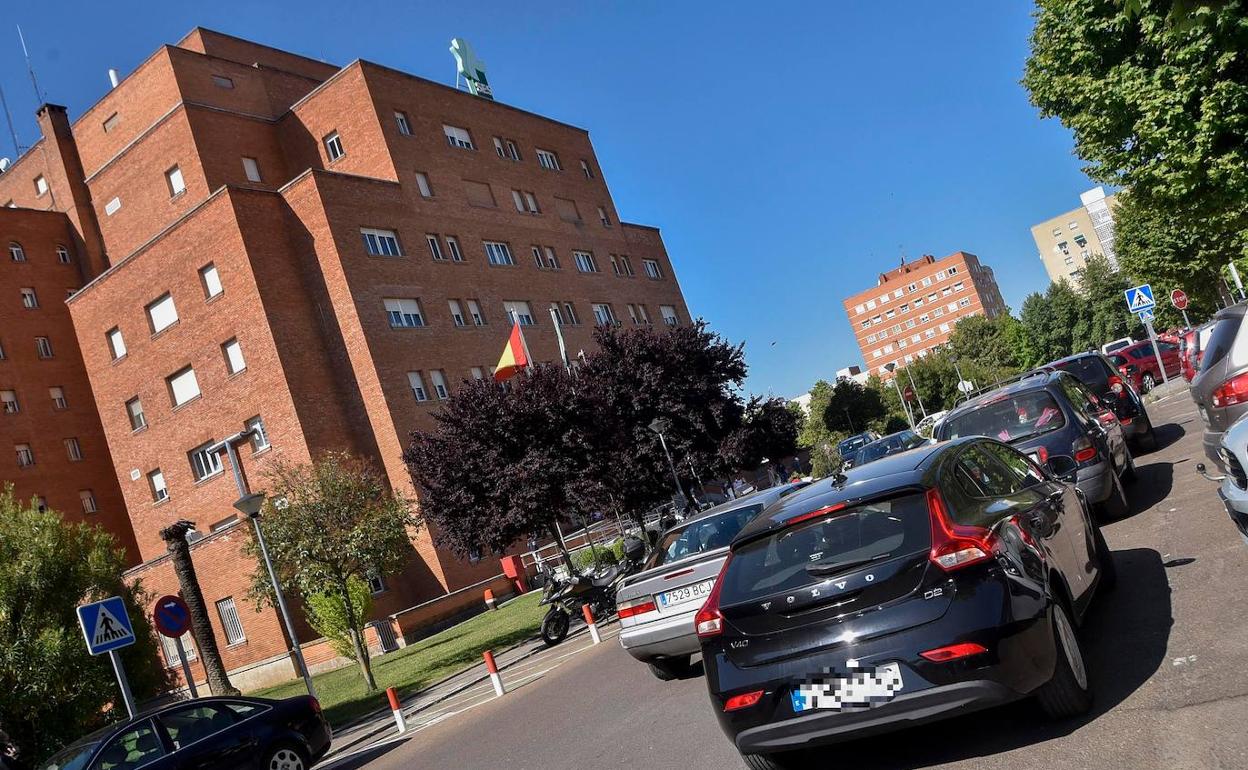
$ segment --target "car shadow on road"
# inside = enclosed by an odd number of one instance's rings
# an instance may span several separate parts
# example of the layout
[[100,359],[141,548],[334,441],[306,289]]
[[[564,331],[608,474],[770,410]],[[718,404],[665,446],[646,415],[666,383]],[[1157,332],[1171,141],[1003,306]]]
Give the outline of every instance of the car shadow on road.
[[1089,611],[1080,635],[1094,690],[1093,710],[1081,718],[1051,722],[1043,715],[1034,699],[937,722],[880,737],[868,738],[813,752],[819,754],[834,750],[838,765],[863,770],[874,768],[918,768],[979,757],[987,757],[1069,735],[1117,706],[1148,681],[1165,660],[1172,621],[1170,589],[1160,553],[1152,549],[1131,549],[1112,552],[1118,573],[1117,590],[1096,599]]
[[1129,514],[1113,521],[1121,521],[1138,514],[1165,500],[1171,493],[1173,486],[1173,462],[1156,462],[1136,466],[1136,480],[1125,487],[1129,505]]
[[1178,423],[1169,423],[1161,425],[1154,426],[1154,432],[1157,444],[1155,448],[1148,453],[1150,454],[1159,451],[1168,447],[1180,440],[1186,433],[1185,427]]
[[331,757],[327,758],[315,766],[315,770],[358,770],[405,744],[406,740],[400,741],[391,741],[357,751],[345,757]]

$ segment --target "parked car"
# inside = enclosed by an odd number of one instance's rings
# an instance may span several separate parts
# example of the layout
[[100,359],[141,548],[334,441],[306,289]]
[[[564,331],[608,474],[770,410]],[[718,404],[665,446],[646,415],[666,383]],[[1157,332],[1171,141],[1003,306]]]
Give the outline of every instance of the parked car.
[[916,424],[915,431],[922,436],[930,437],[937,423],[944,418],[948,411],[939,411],[929,414]]
[[1210,475],[1204,464],[1199,462],[1196,466],[1197,471],[1212,481],[1220,482],[1219,495],[1234,525],[1247,545],[1248,543],[1248,473],[1244,472],[1248,465],[1248,414],[1235,421],[1229,429],[1223,433],[1220,440],[1219,455],[1226,470],[1224,475],[1216,476]]
[[1146,340],[1120,349],[1110,354],[1108,358],[1115,365],[1122,376],[1140,393],[1149,393],[1162,379],[1161,369],[1164,364],[1166,376],[1171,378],[1179,376],[1181,372],[1181,358],[1178,345],[1174,342],[1158,339],[1157,348],[1161,356],[1161,364],[1159,364],[1151,342]]
[[1218,451],[1223,432],[1248,411],[1248,335],[1242,332],[1248,305],[1240,304],[1219,311],[1213,318],[1213,328],[1203,352],[1200,369],[1191,385],[1191,394],[1205,426],[1202,440],[1206,455],[1222,470],[1226,470]]
[[1105,355],[1093,351],[1089,351],[1052,362],[1041,368],[1053,368],[1071,372],[1103,402],[1113,410],[1129,440],[1142,450],[1148,451],[1156,448],[1155,431],[1139,392],[1123,379],[1121,374]]
[[1182,375],[1188,382],[1192,382],[1201,365],[1203,351],[1214,328],[1215,323],[1211,322],[1185,331],[1180,341],[1180,358]]
[[856,452],[853,462],[853,467],[860,467],[890,455],[905,451],[930,441],[914,431],[906,429],[883,437],[865,445]]
[[1100,353],[1107,355],[1136,342],[1131,337],[1125,337],[1106,343],[1101,346]]
[[173,703],[138,715],[134,718],[105,728],[83,738],[45,761],[40,770],[128,770],[141,767],[145,770],[279,770],[306,770],[327,753],[333,736],[317,700],[307,695],[280,700],[245,697],[211,697]]
[[946,440],[975,435],[992,437],[1011,444],[1041,465],[1054,456],[1070,456],[1077,462],[1076,483],[1103,519],[1117,519],[1129,511],[1123,484],[1135,478],[1134,464],[1119,419],[1079,379],[1066,371],[1045,369],[1030,373],[1017,381],[975,397],[950,412],[937,429],[936,439]]
[[837,450],[846,468],[852,467],[853,459],[858,449],[870,442],[880,438],[879,434],[873,431],[866,431],[851,436],[838,443]]
[[768,509],[739,533],[717,581],[696,618],[710,699],[721,727],[751,769],[824,766],[789,752],[907,727],[1033,696],[1051,718],[1064,718],[1087,712],[1092,696],[1088,669],[1075,629],[1085,617],[1095,592],[1113,585],[1116,573],[1105,542],[1076,487],[1053,472],[1075,467],[1073,458],[1050,457],[1051,472],[1015,449],[993,439],[975,437],[924,446],[820,482]]
[[688,675],[691,657],[699,648],[693,625],[693,617],[708,593],[734,536],[767,506],[807,485],[802,482],[781,485],[748,495],[700,514],[662,533],[653,552],[638,573],[626,579],[615,594],[620,624],[620,644],[637,660],[647,663],[655,676],[664,681]]

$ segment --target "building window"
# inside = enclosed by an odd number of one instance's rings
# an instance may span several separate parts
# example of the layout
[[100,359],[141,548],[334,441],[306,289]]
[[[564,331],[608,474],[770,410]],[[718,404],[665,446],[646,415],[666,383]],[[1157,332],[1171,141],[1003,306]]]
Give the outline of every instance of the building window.
[[106,338],[112,359],[117,360],[124,357],[127,351],[123,335],[118,327],[114,327],[106,333]]
[[626,255],[619,255],[618,261],[619,261],[620,274],[626,277],[633,277],[635,274],[631,264],[630,258]]
[[229,77],[218,75],[213,75],[212,80],[215,86],[225,89],[230,90],[234,89],[234,81]]
[[368,583],[371,594],[376,595],[383,593],[388,589],[386,584],[381,575],[371,574],[368,577]]
[[902,297],[903,293],[902,289],[898,289],[893,292],[893,298],[898,299]]
[[346,154],[341,140],[339,135],[336,131],[329,134],[323,138],[323,142],[328,157],[331,163]]
[[647,276],[651,279],[658,280],[662,278],[662,274],[658,262],[652,259],[643,259],[643,267]]
[[526,301],[504,301],[503,305],[506,316],[523,326],[533,326],[535,322],[529,303]]
[[944,280],[946,277],[946,272],[943,270],[941,270],[936,272],[936,280]]
[[160,502],[168,499],[169,495],[161,469],[155,469],[147,474],[147,478],[149,483],[149,488],[154,502]]
[[498,155],[501,158],[517,161],[522,160],[518,147],[513,140],[500,137],[493,137],[493,141]]
[[74,437],[63,439],[68,459],[74,462],[81,461],[83,457],[82,451],[78,439]]
[[927,287],[932,285],[933,280],[931,276],[922,279],[921,283],[923,287]]
[[368,228],[361,228],[360,230],[367,253],[371,255],[398,257],[402,255],[397,235],[393,230]]
[[586,273],[595,273],[599,272],[598,267],[592,253],[584,251],[573,251],[573,255],[578,271]]
[[448,302],[448,307],[453,320],[454,325],[458,327],[462,327],[466,326],[466,321],[459,303],[457,300],[451,299]]
[[125,407],[132,431],[137,431],[145,428],[147,424],[140,399],[136,396],[125,403]]
[[439,237],[434,234],[426,234],[426,238],[432,257],[435,261],[444,261],[447,259],[442,252],[441,243]]
[[87,514],[97,513],[97,505],[92,490],[87,490],[80,490],[79,494],[83,512]]
[[513,201],[519,213],[541,214],[537,202],[534,193],[526,191],[512,189]]
[[222,472],[223,468],[219,452],[208,451],[217,441],[211,440],[193,449],[187,454],[192,470],[193,476],[196,482],[202,481]]
[[241,160],[244,170],[246,180],[253,182],[262,182],[262,177],[258,165],[257,159],[250,157],[242,157]]
[[466,129],[443,124],[444,133],[450,146],[470,150],[474,150],[475,148],[470,135]]
[[200,396],[200,390],[195,373],[192,367],[188,366],[171,375],[166,380],[173,408],[176,408]]
[[26,262],[26,256],[23,247],[18,242],[9,242],[9,250],[12,262]]
[[965,285],[963,281],[955,282],[952,287],[955,292],[959,292],[965,290]]
[[560,265],[554,249],[549,246],[545,246],[542,248],[545,261],[545,267],[552,270],[560,270]]
[[171,197],[176,197],[181,194],[186,190],[183,174],[178,166],[175,166],[165,172],[167,182]]
[[250,441],[253,453],[257,453],[263,451],[271,446],[265,425],[260,416],[255,416],[245,422],[245,428],[251,431],[251,437]]
[[430,183],[427,174],[423,172],[416,172],[415,175],[418,189],[421,196],[425,198],[431,198],[433,195]]
[[584,175],[586,179],[593,179],[594,177],[592,170],[587,161],[581,158],[580,165]]
[[617,322],[610,304],[602,303],[595,303],[591,305],[595,318],[596,323],[600,325],[616,325]]
[[54,411],[62,411],[68,409],[68,404],[62,387],[58,386],[53,386],[49,388],[49,396],[52,402]]
[[866,302],[865,306],[867,310],[872,310],[876,307],[876,303],[874,299],[871,299]]
[[423,327],[425,323],[418,298],[385,298],[383,302],[391,328],[410,328]]
[[424,383],[423,377],[419,371],[409,371],[407,375],[409,381],[409,385],[417,402],[424,402],[428,400],[428,395]]
[[34,184],[37,197],[41,197],[48,192],[48,183],[43,175],[40,175],[34,178]]
[[110,132],[116,128],[119,122],[119,117],[118,113],[113,113],[102,122],[103,129],[106,133]]
[[536,149],[539,165],[546,169],[558,171],[562,169],[561,168],[557,155],[553,152],[541,149]]
[[3,413],[8,414],[17,414],[20,410],[15,390],[0,390],[0,405],[2,403]]
[[477,301],[469,298],[466,303],[469,313],[473,320],[475,326],[484,326],[487,322]]
[[212,262],[198,270],[206,299],[211,299],[219,295],[223,292],[223,288],[218,271]]
[[606,211],[602,206],[597,207],[597,211],[600,221],[604,227],[610,228],[612,226],[611,221]]
[[[66,247],[58,244],[55,251],[59,264],[70,264],[71,260],[70,253]],[[18,262],[22,260],[14,260]]]
[[3,346],[2,340],[0,340],[0,360],[6,360],[6,355]]
[[107,202],[104,207],[104,211],[107,216],[111,216],[120,210],[122,204],[118,196],[115,196]]
[[48,337],[39,336],[35,338],[38,357],[41,359],[50,359],[54,357],[52,346]]
[[968,296],[968,298],[962,298],[958,303],[958,307],[962,308],[967,307],[971,305],[971,300]]
[[452,261],[455,262],[462,263],[464,259],[460,246],[456,237],[448,235],[445,238]]
[[37,309],[39,306],[36,293],[34,288],[21,288],[20,291],[23,307],[27,309]]
[[678,318],[676,310],[674,306],[666,305],[661,305],[660,308],[661,313],[665,325],[674,327],[678,325]]
[[555,311],[561,323],[565,325],[579,325],[580,321],[572,302],[564,302],[561,306],[559,302],[554,302],[550,305]]
[[514,261],[508,244],[501,242],[485,241],[484,246],[488,262],[492,265],[514,265]]
[[413,135],[408,117],[403,111],[395,111],[394,114],[395,119],[398,130],[401,135],[408,136]]
[[35,462],[33,451],[28,444],[16,444],[15,447],[18,467],[25,467],[33,466]]
[[444,373],[440,370],[430,370],[430,376],[436,397],[441,401],[449,397],[449,393]]
[[244,643],[246,639],[239,615],[233,597],[227,597],[216,602],[216,607],[228,646]]
[[475,366],[470,368],[470,374],[474,380],[484,380],[485,377],[483,368]]
[[240,344],[236,338],[233,338],[222,344],[221,348],[229,375],[238,374],[246,369],[246,365]]
[[[179,654],[176,640],[161,634],[156,634],[160,640],[166,668],[175,668],[180,667],[183,661]],[[182,647],[187,663],[197,660],[197,654],[194,647],[191,632],[189,631],[181,636]]]
[[955,275],[958,271],[957,266],[952,266],[946,269],[947,275],[951,276]]
[[154,336],[176,323],[179,319],[171,294],[166,293],[147,306],[146,310],[151,330]]

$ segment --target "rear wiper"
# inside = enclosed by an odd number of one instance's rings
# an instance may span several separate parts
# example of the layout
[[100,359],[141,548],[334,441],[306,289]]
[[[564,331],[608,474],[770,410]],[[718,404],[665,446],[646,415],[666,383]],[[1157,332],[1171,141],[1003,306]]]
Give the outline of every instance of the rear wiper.
[[890,554],[879,554],[868,558],[836,561],[824,561],[812,563],[805,566],[805,570],[812,575],[829,575],[844,571],[868,564],[885,557]]

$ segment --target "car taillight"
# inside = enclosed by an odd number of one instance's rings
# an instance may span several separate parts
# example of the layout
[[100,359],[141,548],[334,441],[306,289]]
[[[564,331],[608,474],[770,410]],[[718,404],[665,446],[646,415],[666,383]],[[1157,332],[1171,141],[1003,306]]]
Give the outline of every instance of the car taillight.
[[928,489],[926,494],[932,533],[931,560],[943,570],[950,571],[992,558],[997,538],[989,529],[952,523],[938,489]]
[[1214,390],[1211,395],[1211,402],[1214,407],[1220,408],[1241,403],[1248,402],[1248,373],[1244,373],[1225,381]]
[[930,650],[920,653],[921,657],[934,662],[946,662],[987,652],[987,648],[975,643],[960,643]]
[[1041,446],[1036,448],[1036,455],[1038,460],[1040,464],[1046,464],[1049,456],[1048,450],[1043,446]]
[[758,703],[765,691],[759,690],[730,697],[726,702],[724,708],[725,712],[733,711],[752,706]]
[[732,554],[730,553],[725,561],[706,601],[696,614],[694,620],[696,632],[699,638],[711,638],[723,633],[723,616],[719,608],[719,599],[723,580],[732,558]]
[[618,607],[618,615],[620,619],[623,619],[655,611],[657,610],[657,606],[653,600],[645,599],[639,599],[637,600],[622,602]]
[[1073,456],[1076,462],[1080,464],[1087,462],[1096,458],[1097,454],[1097,449],[1087,437],[1080,437],[1071,445],[1074,452]]
[[1126,396],[1125,386],[1121,378],[1117,375],[1111,375],[1108,380],[1111,391],[1115,393],[1120,398],[1125,398]]

